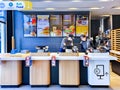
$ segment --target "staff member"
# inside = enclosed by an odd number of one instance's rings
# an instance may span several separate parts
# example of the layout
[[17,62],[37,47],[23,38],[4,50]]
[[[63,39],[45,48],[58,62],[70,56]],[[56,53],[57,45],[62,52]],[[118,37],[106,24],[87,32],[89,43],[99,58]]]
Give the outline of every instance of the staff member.
[[73,35],[72,34],[68,34],[64,39],[63,37],[60,48],[60,52],[65,52],[65,50],[66,48],[71,46],[72,48],[73,44]]
[[93,50],[93,45],[92,41],[85,36],[86,35],[81,35],[81,39],[80,46],[81,52],[92,52]]

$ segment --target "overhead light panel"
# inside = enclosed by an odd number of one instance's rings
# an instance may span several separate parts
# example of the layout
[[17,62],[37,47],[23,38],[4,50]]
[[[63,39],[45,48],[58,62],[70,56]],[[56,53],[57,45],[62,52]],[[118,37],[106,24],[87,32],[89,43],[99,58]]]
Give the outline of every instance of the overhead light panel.
[[71,2],[80,2],[80,0],[74,0]]
[[105,2],[110,1],[115,1],[113,0],[72,0],[72,2],[78,2],[83,1],[81,2],[86,1],[90,1],[88,2],[95,1]]
[[46,0],[43,2],[53,2],[50,0]]
[[113,9],[120,9],[120,6],[115,6],[113,7],[111,8]]
[[77,10],[79,8],[67,8],[70,10]]
[[55,10],[55,8],[46,8],[46,10]]
[[93,10],[102,9],[105,7],[92,7],[89,9]]
[[113,0],[100,0],[99,1],[104,2],[111,1],[115,1]]
[[111,15],[104,14],[106,15],[100,15],[104,17],[109,17]]

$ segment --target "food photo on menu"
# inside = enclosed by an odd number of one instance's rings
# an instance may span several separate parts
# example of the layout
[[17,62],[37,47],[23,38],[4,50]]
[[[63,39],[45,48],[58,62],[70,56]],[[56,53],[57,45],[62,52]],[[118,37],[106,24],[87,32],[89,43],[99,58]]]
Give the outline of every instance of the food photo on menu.
[[77,14],[76,27],[76,36],[81,36],[83,34],[87,36],[88,36],[88,16],[78,15]]
[[36,29],[36,15],[24,15],[24,37],[36,37],[36,32],[37,34]]
[[74,25],[70,25],[68,26],[63,26],[63,36],[66,36],[67,34],[71,34],[75,36],[75,26]]
[[47,37],[51,35],[48,33],[50,33],[49,28],[49,15],[37,15],[37,37]]
[[57,26],[54,26],[52,27],[51,36],[62,36],[62,32],[61,28]]

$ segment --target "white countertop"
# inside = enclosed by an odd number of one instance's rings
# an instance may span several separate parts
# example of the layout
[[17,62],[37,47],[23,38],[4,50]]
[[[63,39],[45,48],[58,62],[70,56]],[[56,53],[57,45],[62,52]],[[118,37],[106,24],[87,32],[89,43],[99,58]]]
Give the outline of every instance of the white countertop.
[[89,53],[88,55],[90,60],[117,60],[117,58],[113,56],[109,55],[109,53]]
[[[80,52],[79,55],[81,56],[58,56],[60,55],[56,53],[50,53],[50,56],[31,56],[31,59],[34,60],[51,60],[52,55],[53,56],[56,56],[56,60],[84,60],[84,54],[82,54],[80,55]],[[89,60],[117,60],[117,58],[109,55],[109,53],[90,53],[88,54]],[[8,57],[0,55],[0,59],[1,61],[4,60],[25,60],[25,55],[23,54],[20,55],[22,56],[6,56]],[[26,56],[28,56],[27,54]]]

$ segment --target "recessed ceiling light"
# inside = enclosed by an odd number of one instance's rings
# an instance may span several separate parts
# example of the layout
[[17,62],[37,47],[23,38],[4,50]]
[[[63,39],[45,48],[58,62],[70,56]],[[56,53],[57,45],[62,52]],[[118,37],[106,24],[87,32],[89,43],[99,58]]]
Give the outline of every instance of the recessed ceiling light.
[[120,9],[120,6],[114,6],[116,7],[112,7],[112,9]]
[[115,1],[113,0],[72,0],[72,2],[76,2],[85,1],[99,1],[104,2],[111,1]]
[[77,10],[79,8],[67,8],[70,10]]
[[80,2],[80,0],[74,0],[71,2]]
[[115,1],[113,0],[98,0],[104,2],[111,1]]
[[46,8],[46,10],[55,10],[55,8]]
[[106,15],[100,15],[104,17],[109,17],[111,15],[104,14]]
[[45,0],[47,1],[43,1],[46,2],[53,2],[50,0]]
[[105,7],[92,7],[89,9],[95,10],[99,9],[103,9]]

